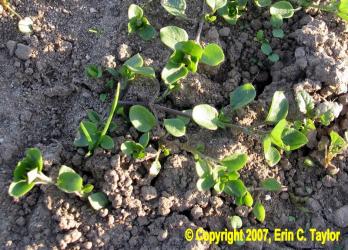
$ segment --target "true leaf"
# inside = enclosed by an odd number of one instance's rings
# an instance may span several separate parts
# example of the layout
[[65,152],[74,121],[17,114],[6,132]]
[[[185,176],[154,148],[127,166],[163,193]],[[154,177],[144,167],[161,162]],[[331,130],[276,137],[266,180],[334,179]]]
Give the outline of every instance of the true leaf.
[[279,1],[275,3],[270,7],[270,14],[273,15],[280,15],[284,18],[289,18],[293,16],[295,11],[293,7],[290,2],[286,1]]
[[87,194],[93,191],[94,187],[92,184],[88,184],[84,186],[81,191],[83,194]]
[[133,126],[139,131],[145,133],[151,130],[156,124],[156,119],[154,115],[146,108],[140,105],[135,105],[130,108],[129,115],[130,120]]
[[281,148],[285,148],[285,147],[282,136],[283,136],[283,133],[288,124],[286,120],[285,119],[281,119],[277,124],[272,130],[270,134],[270,136],[272,143],[276,145]]
[[89,110],[87,113],[88,119],[93,123],[98,124],[101,120],[97,112],[93,111],[94,110]]
[[88,199],[90,203],[93,208],[93,209],[98,210],[105,207],[109,202],[108,198],[106,194],[102,192],[96,192],[98,193],[94,193],[88,196]]
[[144,158],[142,157],[145,156],[144,149],[144,147],[140,144],[133,141],[125,141],[125,142],[121,144],[121,151],[125,154],[130,157],[140,158]]
[[128,59],[124,62],[124,65],[127,66],[134,68],[138,68],[143,66],[143,59],[139,53],[137,53],[137,54]]
[[224,190],[227,194],[238,197],[242,197],[246,194],[247,190],[244,184],[241,180],[235,180],[231,181],[228,181],[230,182],[226,183]]
[[150,40],[156,36],[156,30],[149,24],[145,24],[144,26],[137,30],[138,33],[141,38],[146,41]]
[[200,191],[204,191],[208,190],[212,187],[213,187],[215,183],[214,182],[213,177],[210,175],[209,175],[202,178],[198,179],[197,184],[197,189]]
[[348,145],[347,141],[344,140],[337,132],[333,131],[331,131],[330,134],[330,140],[329,153],[333,154],[331,155],[336,155],[341,153],[346,149]]
[[213,107],[207,104],[201,104],[194,107],[192,113],[193,120],[200,126],[207,129],[212,130],[216,130],[218,127],[216,123],[216,122],[218,118],[218,111]]
[[155,78],[155,72],[153,68],[151,67],[137,67],[127,66],[129,69],[130,70],[134,73],[140,75],[151,78]]
[[168,62],[163,69],[161,75],[161,77],[166,84],[170,84],[174,83],[188,75],[188,70],[185,66],[184,64],[179,65],[171,62]]
[[272,15],[271,18],[271,23],[273,28],[277,29],[281,28],[281,27],[283,24],[283,19],[281,15],[277,14],[276,15]]
[[281,29],[273,29],[272,32],[273,37],[278,38],[283,38],[284,36],[284,31]]
[[165,119],[164,121],[164,125],[169,134],[170,134],[176,137],[180,137],[184,135],[185,135],[186,131],[186,127],[184,122],[180,119],[176,118],[171,118],[173,119]]
[[276,192],[281,190],[282,186],[281,185],[277,180],[273,178],[268,178],[270,179],[267,179],[261,182],[260,185],[262,188],[268,191],[272,191]]
[[276,148],[272,146],[272,141],[270,137],[269,136],[263,139],[263,148],[266,161],[268,164],[271,167],[275,165],[280,161],[281,157],[279,152]]
[[260,220],[258,221],[263,222],[265,219],[265,209],[263,205],[259,202],[256,202],[256,203],[253,209],[253,213],[257,220]]
[[26,180],[22,180],[20,181],[11,183],[8,191],[9,195],[13,197],[18,198],[25,195],[27,193],[35,186],[35,184],[34,182],[29,184],[28,183]]
[[282,138],[283,143],[289,147],[289,150],[295,150],[299,148],[300,148],[308,143],[308,140],[306,136],[302,133],[295,129],[291,128],[287,128],[283,131]]
[[236,110],[241,108],[247,105],[256,98],[256,91],[252,84],[251,83],[247,83],[241,86],[240,86],[230,93],[230,103],[232,110]]
[[211,174],[211,168],[208,164],[207,161],[200,159],[197,161],[196,161],[195,165],[196,171],[198,176],[201,177],[206,176]]
[[312,112],[314,108],[314,101],[313,99],[306,91],[302,90],[296,93],[296,99],[298,107],[300,111],[301,112],[305,114]]
[[160,31],[160,36],[161,40],[165,45],[174,50],[175,50],[175,47],[176,43],[189,40],[188,39],[188,35],[186,31],[185,30],[175,26],[169,26],[162,28]]
[[262,43],[261,47],[261,51],[266,55],[270,55],[272,53],[272,49],[269,43],[264,43],[266,42]]
[[248,158],[246,154],[231,154],[233,155],[228,156],[221,160],[221,164],[222,164],[227,167],[227,168],[229,172],[237,171],[243,168],[247,162]]
[[272,101],[272,103],[268,114],[266,120],[266,122],[268,122],[272,124],[274,124],[278,122],[282,119],[286,118],[286,117],[288,113],[289,104],[284,94],[284,92],[280,91],[276,91],[273,96]]
[[249,192],[247,192],[243,198],[244,200],[244,204],[249,207],[252,207],[253,206],[253,202],[254,202],[253,198]]
[[166,11],[175,16],[182,17],[186,17],[185,13],[186,7],[186,1],[184,0],[161,0],[161,4],[166,10]]
[[275,63],[276,62],[280,60],[278,59],[280,59],[278,54],[277,53],[273,53],[269,55],[268,58],[271,62]]
[[86,73],[88,77],[93,78],[98,78],[102,77],[102,71],[101,67],[94,65],[88,65],[86,68]]
[[101,139],[100,146],[105,149],[108,150],[110,150],[114,148],[114,143],[113,139],[109,136],[107,135],[103,135],[103,137]]

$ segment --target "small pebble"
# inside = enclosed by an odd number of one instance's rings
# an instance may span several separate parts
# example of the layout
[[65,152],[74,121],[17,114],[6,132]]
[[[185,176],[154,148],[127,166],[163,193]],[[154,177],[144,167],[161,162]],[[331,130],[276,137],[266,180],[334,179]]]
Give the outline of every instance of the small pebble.
[[16,45],[18,46],[17,47],[15,51],[15,54],[19,59],[24,60],[28,60],[30,57],[32,53],[32,48],[29,46],[28,46],[20,43]]

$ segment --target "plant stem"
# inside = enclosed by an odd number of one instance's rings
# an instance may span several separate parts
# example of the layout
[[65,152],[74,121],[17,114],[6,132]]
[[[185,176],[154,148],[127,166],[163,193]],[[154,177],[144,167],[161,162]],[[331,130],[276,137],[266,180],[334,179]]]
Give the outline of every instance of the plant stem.
[[39,173],[37,176],[37,178],[36,183],[41,184],[50,184],[55,185],[55,184],[52,179],[52,178],[49,177],[42,173]]
[[205,19],[204,20],[205,6],[205,1],[202,1],[202,7],[201,16],[201,20],[200,20],[196,36],[195,40],[198,44],[200,43],[200,39],[204,23]]
[[114,114],[116,110],[119,98],[120,92],[120,87],[121,85],[122,84],[118,83],[114,98],[112,103],[110,112],[108,118],[102,131],[99,138],[97,144],[94,146],[98,146],[100,143],[104,135],[106,135],[107,132],[109,128],[113,118]]
[[[169,108],[166,107],[158,104],[156,104],[152,105],[153,108],[164,111],[164,112],[169,113],[176,115],[192,118],[192,117],[190,114],[180,111]],[[146,102],[132,101],[119,101],[119,104],[122,105],[129,106],[136,105],[151,106],[151,104]]]
[[[11,4],[7,4],[6,2],[7,1],[2,1],[4,8],[9,10],[12,14],[16,15],[20,20],[23,19],[10,5]],[[5,4],[3,3],[5,2]]]

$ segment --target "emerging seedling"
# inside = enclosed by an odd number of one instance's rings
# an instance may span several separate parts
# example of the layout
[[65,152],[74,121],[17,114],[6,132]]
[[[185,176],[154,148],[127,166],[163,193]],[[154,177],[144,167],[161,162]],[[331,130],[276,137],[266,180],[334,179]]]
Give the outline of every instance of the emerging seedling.
[[189,40],[188,35],[185,30],[175,26],[168,26],[160,29],[160,36],[163,43],[174,51],[169,60],[162,71],[162,78],[164,82],[168,85],[174,85],[181,79],[187,76],[189,72],[195,73],[198,67],[198,63],[203,63],[212,66],[216,66],[224,61],[224,54],[220,46],[214,43],[210,44],[203,48],[196,42],[192,40]]
[[[78,174],[71,168],[66,166],[61,166],[58,175],[56,183],[50,177],[46,176],[43,172],[43,159],[40,150],[36,148],[29,148],[26,152],[25,158],[18,162],[13,174],[13,181],[10,186],[8,191],[9,195],[16,198],[20,198],[29,192],[34,186],[39,184],[48,185],[55,185],[61,190],[66,193],[73,193],[79,197],[86,198],[93,190],[93,185],[89,184],[84,185],[82,177]],[[108,201],[107,197],[104,197],[104,204],[106,204],[105,200]],[[90,200],[91,201],[96,194],[94,194]],[[91,202],[92,207],[96,207]]]
[[270,45],[269,41],[265,38],[263,30],[259,30],[256,35],[256,40],[261,43],[261,49],[262,53],[266,55],[270,61],[274,63],[278,61],[279,61],[279,55],[276,53],[274,53],[272,48]]
[[145,17],[142,9],[140,6],[133,4],[132,3],[129,7],[128,12],[128,16],[129,20],[128,25],[128,32],[131,33],[137,33],[144,41],[150,40],[155,37],[156,33],[156,31],[151,25],[147,18]]
[[331,130],[330,135],[330,142],[329,149],[325,148],[325,167],[330,169],[329,170],[329,171],[334,173],[335,175],[339,170],[336,166],[331,163],[333,159],[334,158],[338,155],[341,154],[347,149],[348,145],[348,133],[346,130],[345,134],[345,138],[343,138],[336,132]]

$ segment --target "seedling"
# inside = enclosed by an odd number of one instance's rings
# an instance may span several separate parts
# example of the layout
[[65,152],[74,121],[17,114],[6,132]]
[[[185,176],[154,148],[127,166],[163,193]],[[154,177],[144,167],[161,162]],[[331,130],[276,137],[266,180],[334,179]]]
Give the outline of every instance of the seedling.
[[208,45],[203,49],[200,44],[192,40],[189,40],[188,35],[185,30],[175,26],[168,26],[160,29],[160,36],[163,43],[174,51],[169,60],[162,71],[162,78],[164,82],[168,85],[174,85],[181,79],[187,76],[189,72],[195,73],[198,67],[198,63],[203,63],[212,66],[216,66],[220,64],[224,61],[224,54],[220,46],[214,43]]
[[266,55],[270,61],[274,63],[278,61],[279,61],[279,55],[276,53],[274,53],[272,48],[269,43],[269,41],[265,38],[263,30],[259,30],[256,35],[256,40],[261,43],[261,49],[262,53]]
[[343,138],[336,132],[331,130],[330,135],[330,143],[329,148],[325,147],[325,156],[324,163],[325,161],[325,166],[331,173],[336,174],[339,170],[336,166],[332,164],[332,160],[338,155],[341,154],[347,149],[348,145],[348,133],[346,130],[345,134],[345,138]]
[[207,5],[210,7],[211,11],[210,13],[206,14],[205,15],[205,19],[207,22],[211,22],[211,23],[215,21],[217,17],[216,17],[215,13],[218,12],[216,11],[222,8],[227,4],[227,0],[206,0]]
[[128,12],[128,16],[129,20],[128,25],[128,31],[131,35],[131,33],[136,33],[145,41],[153,39],[156,35],[156,31],[145,16],[144,15],[143,10],[140,6],[133,4],[132,3],[129,7]]
[[[80,124],[77,136],[73,144],[78,147],[88,147],[88,152],[86,156],[89,156],[93,153],[94,149],[100,146],[107,150],[114,149],[114,144],[113,140],[107,133],[110,128],[114,128],[116,126],[111,122],[116,111],[118,103],[121,88],[126,88],[128,82],[134,79],[138,75],[146,77],[155,78],[155,71],[150,67],[144,67],[142,58],[138,53],[136,55],[127,60],[118,70],[112,69],[106,69],[112,75],[120,78],[116,90],[109,115],[102,129],[102,122],[98,115],[94,112],[88,112],[88,120],[83,120]],[[94,77],[102,77],[102,72],[101,68],[91,64],[86,71],[89,74]]]
[[[56,183],[50,177],[46,176],[43,172],[43,159],[40,150],[36,148],[29,148],[26,152],[25,156],[22,160],[18,162],[13,174],[13,182],[10,184],[8,192],[11,197],[19,198],[25,195],[36,185],[42,184],[43,185],[55,185],[61,190],[66,193],[73,193],[78,196],[84,198],[88,197],[93,190],[93,185],[89,184],[84,185],[82,177],[78,174],[71,168],[66,166],[61,166],[58,175]],[[104,205],[106,200],[107,202],[107,197],[104,197]],[[96,207],[91,202],[92,207]],[[97,194],[93,194],[92,199],[93,197]]]
[[222,17],[226,22],[232,25],[235,25],[240,17],[241,17],[242,13],[246,10],[247,0],[228,0],[226,4],[222,7],[217,10],[218,15]]
[[33,27],[32,29],[33,23],[33,22],[30,17],[24,17],[24,18],[13,9],[8,0],[0,0],[0,4],[3,8],[3,9],[8,11],[12,14],[18,17],[19,21],[18,23],[18,27],[19,31],[25,34],[31,34],[33,31]]

